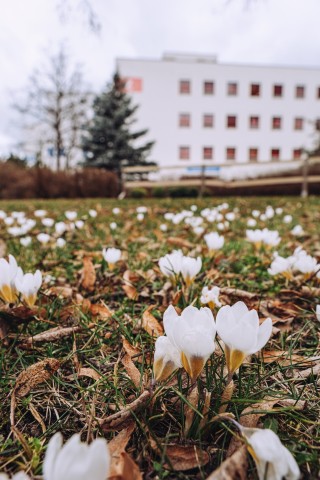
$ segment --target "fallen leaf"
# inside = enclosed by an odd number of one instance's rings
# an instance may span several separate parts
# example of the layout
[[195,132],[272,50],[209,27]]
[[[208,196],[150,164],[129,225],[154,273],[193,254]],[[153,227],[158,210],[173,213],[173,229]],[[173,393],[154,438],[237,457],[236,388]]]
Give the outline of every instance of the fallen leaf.
[[60,366],[60,361],[56,359],[52,358],[48,358],[30,366],[19,374],[16,380],[14,391],[16,397],[20,398],[28,394],[34,387],[43,382],[47,380],[57,371]]
[[188,433],[191,427],[194,418],[195,412],[196,414],[195,410],[197,410],[199,397],[199,393],[198,389],[196,385],[191,391],[187,398],[189,404],[187,403],[185,404],[184,411],[185,419],[184,430],[185,436]]
[[136,387],[139,388],[141,384],[141,375],[139,371],[135,365],[134,364],[131,358],[128,354],[125,354],[121,361],[127,373]]
[[149,333],[150,336],[154,336],[158,337],[163,335],[164,331],[162,326],[155,317],[151,314],[149,310],[153,308],[153,306],[149,307],[148,308],[148,309],[144,311],[142,318],[142,326],[147,333]]
[[90,292],[93,291],[96,279],[96,274],[94,266],[92,260],[88,257],[84,257],[83,260],[83,266],[81,280],[81,284],[84,289]]
[[247,455],[246,446],[243,446],[233,453],[233,455],[228,458],[221,464],[219,468],[214,471],[206,480],[247,480],[247,476],[248,462]]
[[126,285],[122,285],[122,288],[126,294],[129,299],[133,300],[137,300],[137,299],[139,295],[137,290],[134,286],[125,284]]
[[139,355],[141,355],[141,350],[138,348],[133,346],[126,338],[122,337],[123,345],[123,347],[126,353],[131,357]]
[[109,450],[111,457],[111,465],[108,480],[142,480],[142,476],[140,470],[136,464],[129,455],[124,451],[134,430],[135,426],[134,422],[131,422],[129,426],[125,428],[108,443]]
[[81,367],[78,373],[78,377],[86,376],[87,377],[91,378],[96,381],[100,380],[101,376],[97,371],[91,368],[87,367]]
[[166,457],[168,458],[169,464],[175,471],[185,471],[190,470],[195,468],[199,468],[205,465],[209,462],[209,456],[207,452],[203,450],[196,446],[168,445],[165,450]]
[[109,308],[104,302],[102,302],[98,304],[91,304],[90,309],[90,311],[93,316],[97,316],[104,320],[110,319],[112,317],[113,313]]
[[182,248],[184,247],[190,249],[194,247],[194,245],[188,241],[179,237],[170,237],[165,241],[170,245]]
[[61,286],[52,286],[46,291],[47,295],[54,295],[58,297],[68,298],[73,296],[73,291],[71,287]]

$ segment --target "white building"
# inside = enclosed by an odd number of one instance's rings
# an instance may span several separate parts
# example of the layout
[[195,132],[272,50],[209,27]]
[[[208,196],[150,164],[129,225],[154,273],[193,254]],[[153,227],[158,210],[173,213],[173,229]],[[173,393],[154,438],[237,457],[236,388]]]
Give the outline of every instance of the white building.
[[165,54],[161,60],[139,59],[117,59],[117,67],[120,75],[127,79],[127,89],[135,104],[139,105],[135,128],[149,128],[148,139],[156,141],[151,156],[160,166],[198,164],[204,163],[210,165],[225,163],[269,162],[273,160],[289,161],[300,157],[302,148],[312,148],[315,140],[315,122],[320,116],[320,68],[313,68],[225,64],[218,63],[216,57],[208,55],[195,55]]

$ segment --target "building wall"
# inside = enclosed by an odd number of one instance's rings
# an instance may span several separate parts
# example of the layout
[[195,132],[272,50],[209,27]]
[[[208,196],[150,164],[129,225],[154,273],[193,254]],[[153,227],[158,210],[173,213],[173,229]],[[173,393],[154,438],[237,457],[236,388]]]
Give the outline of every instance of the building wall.
[[[121,75],[128,79],[128,90],[135,104],[139,104],[135,128],[149,128],[148,139],[156,141],[151,157],[162,166],[177,164],[200,163],[226,163],[226,148],[236,148],[236,157],[233,162],[249,162],[249,148],[258,148],[258,162],[271,161],[271,149],[280,149],[280,160],[289,160],[293,158],[293,151],[302,148],[311,148],[315,140],[313,121],[320,117],[320,98],[318,98],[320,83],[320,69],[292,67],[254,66],[221,64],[217,63],[214,57],[206,56],[171,55],[158,60],[117,59],[117,67]],[[190,80],[191,94],[179,94],[179,80]],[[212,114],[214,118],[214,128],[203,128],[203,114]],[[190,160],[179,159],[179,146],[190,146]],[[190,114],[190,127],[179,127],[179,116],[183,113]],[[227,95],[227,82],[237,82],[237,96]],[[260,97],[250,97],[250,87],[252,83],[260,84]],[[214,95],[208,95],[203,92],[205,81],[214,82]],[[213,147],[213,160],[203,160],[203,147]],[[249,128],[249,116],[259,116],[260,124],[258,129]],[[236,115],[237,123],[236,128],[227,128],[226,119],[228,115]],[[304,118],[303,130],[294,130],[294,118]],[[272,129],[272,117],[281,117],[281,126],[279,130]],[[282,85],[282,97],[273,96],[274,84]],[[295,89],[300,85],[304,87],[304,98],[296,98]]]

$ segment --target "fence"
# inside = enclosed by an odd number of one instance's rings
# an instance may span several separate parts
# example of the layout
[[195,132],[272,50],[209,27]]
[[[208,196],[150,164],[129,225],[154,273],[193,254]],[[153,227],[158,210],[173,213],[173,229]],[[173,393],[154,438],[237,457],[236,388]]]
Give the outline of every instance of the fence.
[[[139,166],[123,168],[125,190],[140,188],[152,189],[158,187],[166,189],[173,187],[197,187],[200,197],[207,188],[214,189],[220,189],[231,192],[232,190],[287,185],[301,185],[301,196],[308,196],[308,185],[318,185],[320,194],[320,169],[315,169],[320,163],[320,157],[309,157],[305,155],[299,160],[281,160],[269,162],[241,163],[198,164],[158,166]],[[316,174],[309,171],[316,170]]]

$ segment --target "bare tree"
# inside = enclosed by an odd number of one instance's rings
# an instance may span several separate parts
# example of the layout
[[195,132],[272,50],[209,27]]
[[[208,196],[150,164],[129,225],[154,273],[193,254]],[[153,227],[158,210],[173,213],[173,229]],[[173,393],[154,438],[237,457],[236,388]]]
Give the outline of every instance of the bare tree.
[[88,27],[90,31],[96,34],[100,33],[102,26],[97,14],[92,5],[91,0],[57,0],[56,8],[61,22],[65,23],[76,17],[82,19],[83,23]]
[[85,124],[88,110],[89,94],[84,88],[83,78],[81,70],[76,66],[72,71],[69,67],[69,58],[61,48],[57,55],[48,58],[47,65],[34,71],[30,79],[26,97],[22,102],[13,106],[21,113],[24,126],[31,134],[33,143],[38,145],[41,139],[41,145],[45,147],[55,159],[56,169],[60,170],[62,166],[62,157],[65,157],[65,167],[68,168],[75,152],[80,146],[82,126]]

